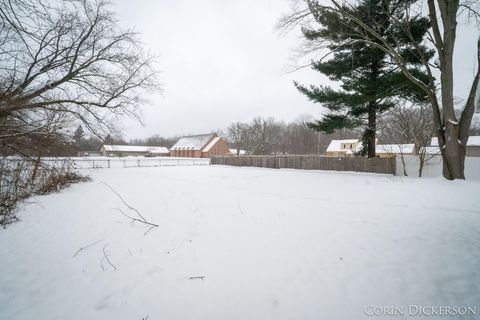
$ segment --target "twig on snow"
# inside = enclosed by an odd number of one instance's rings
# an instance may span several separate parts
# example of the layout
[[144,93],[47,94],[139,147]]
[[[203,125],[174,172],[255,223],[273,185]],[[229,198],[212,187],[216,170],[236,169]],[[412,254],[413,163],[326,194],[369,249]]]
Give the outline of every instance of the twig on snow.
[[242,209],[240,205],[240,203],[237,204],[240,214],[241,212],[241,215],[245,216],[245,214]]
[[105,261],[106,260],[114,270],[117,270],[116,266],[110,261],[109,256],[105,249],[108,245],[108,242],[102,249],[104,257],[102,258],[101,263],[102,269],[105,270],[103,263],[103,261]]
[[96,241],[77,250],[73,256],[74,257],[76,257],[79,253],[88,248],[93,246],[98,243],[106,239],[101,239],[97,241]]
[[122,210],[119,208],[114,208],[117,210],[123,214],[123,215],[132,220],[132,224],[136,221],[141,222],[139,223],[144,223],[144,224],[152,226],[153,229],[153,227],[157,227],[160,225],[152,223],[145,221],[132,217],[127,214]]
[[205,277],[206,276],[193,276],[188,278],[191,280],[200,279],[203,281]]
[[111,191],[115,193],[121,201],[129,210],[133,211],[137,214],[139,218],[136,218],[129,215],[119,208],[114,208],[123,214],[125,216],[131,220],[132,226],[135,221],[137,221],[147,225],[151,226],[144,234],[144,235],[148,234],[151,230],[151,229],[155,227],[159,227],[159,225],[157,224],[152,223],[146,220],[138,210],[127,203],[125,201],[121,195],[112,187],[106,183],[105,182],[101,182],[99,183],[103,184],[108,187]]
[[99,182],[102,184],[103,184],[108,187],[111,191],[115,193],[125,206],[129,209],[136,212],[143,222],[147,223],[147,221],[140,213],[137,209],[133,207],[126,203],[122,196],[113,188],[111,186],[104,182]]
[[158,225],[152,225],[144,234],[145,237],[153,228],[158,227]]

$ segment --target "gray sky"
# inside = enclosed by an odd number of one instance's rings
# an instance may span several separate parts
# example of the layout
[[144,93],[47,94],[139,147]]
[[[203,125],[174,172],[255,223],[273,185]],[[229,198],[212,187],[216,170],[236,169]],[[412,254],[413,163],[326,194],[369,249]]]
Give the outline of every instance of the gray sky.
[[[143,34],[143,40],[152,52],[160,56],[159,65],[164,90],[163,95],[151,95],[152,104],[143,108],[145,127],[133,121],[125,121],[125,138],[143,137],[155,134],[166,136],[209,132],[216,129],[223,129],[234,121],[248,121],[257,116],[270,116],[288,121],[297,118],[302,114],[320,115],[321,105],[314,104],[296,90],[291,81],[296,80],[308,84],[326,84],[325,78],[318,73],[308,68],[289,74],[284,71],[289,64],[292,51],[299,43],[300,31],[284,36],[280,36],[275,26],[282,14],[289,11],[289,0],[205,0],[201,1],[185,0],[113,0],[122,26],[131,27]],[[475,65],[475,49],[478,32],[474,27],[463,25],[458,33],[456,68],[456,94],[461,97],[466,96]]]

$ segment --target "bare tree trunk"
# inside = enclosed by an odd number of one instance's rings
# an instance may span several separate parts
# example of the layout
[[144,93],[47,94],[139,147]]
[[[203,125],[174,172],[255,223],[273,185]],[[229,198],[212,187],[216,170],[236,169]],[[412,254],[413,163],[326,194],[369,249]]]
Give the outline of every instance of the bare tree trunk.
[[[455,116],[454,109],[453,84],[453,56],[456,37],[456,13],[458,9],[458,1],[439,1],[438,3],[444,28],[443,35],[442,49],[439,53],[441,74],[440,80],[441,84],[441,93],[442,109],[445,129],[444,152],[443,172],[444,177],[450,180],[457,179],[465,179],[464,172],[464,168],[465,150],[461,150],[459,130],[459,123]],[[446,12],[450,12],[447,16]]]
[[419,166],[418,177],[422,177],[423,171],[424,166],[426,161],[426,150],[424,146],[420,151],[419,154]]
[[401,161],[402,163],[404,176],[408,176],[406,169],[406,165],[404,156],[403,152],[400,152]]

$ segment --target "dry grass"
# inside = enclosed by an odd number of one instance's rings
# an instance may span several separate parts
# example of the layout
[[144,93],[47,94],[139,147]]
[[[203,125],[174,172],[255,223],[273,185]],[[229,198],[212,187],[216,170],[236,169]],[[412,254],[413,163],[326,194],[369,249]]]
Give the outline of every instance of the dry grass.
[[47,161],[40,159],[9,157],[4,157],[0,159],[0,226],[4,228],[9,224],[18,221],[17,214],[20,202],[33,195],[41,195],[56,192],[74,183],[91,180],[89,177],[78,174],[74,169],[73,163],[69,160]]

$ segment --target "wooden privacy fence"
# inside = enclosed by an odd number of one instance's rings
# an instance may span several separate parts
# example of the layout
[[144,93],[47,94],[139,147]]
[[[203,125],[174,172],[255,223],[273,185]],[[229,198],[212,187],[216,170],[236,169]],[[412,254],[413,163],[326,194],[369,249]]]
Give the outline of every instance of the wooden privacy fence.
[[271,168],[287,168],[311,170],[327,170],[346,171],[367,172],[389,174],[395,174],[396,170],[396,164],[395,157],[381,158],[375,158],[353,157],[348,158],[328,157],[313,155],[277,155],[275,156],[218,156],[211,158],[211,165],[218,165],[245,166]]

